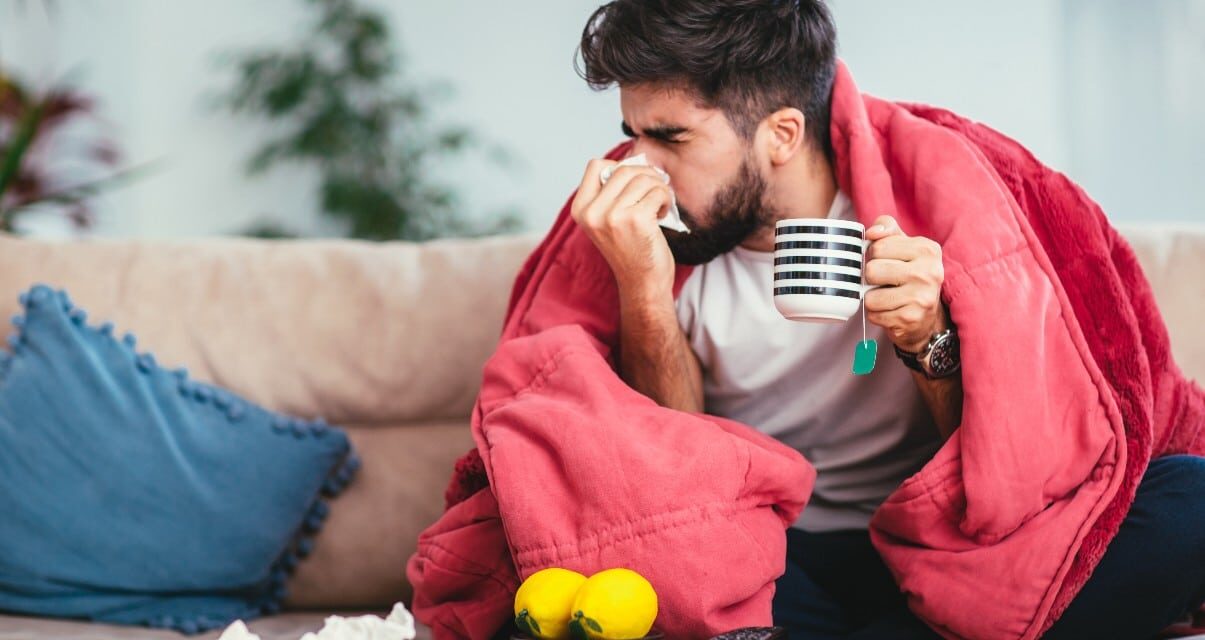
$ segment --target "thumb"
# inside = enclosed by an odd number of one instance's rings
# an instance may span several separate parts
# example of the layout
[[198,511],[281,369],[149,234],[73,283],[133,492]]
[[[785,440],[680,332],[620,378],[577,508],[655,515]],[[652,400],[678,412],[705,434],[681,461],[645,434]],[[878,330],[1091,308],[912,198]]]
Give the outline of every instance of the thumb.
[[866,238],[872,241],[894,235],[905,235],[896,221],[892,216],[886,215],[877,217],[874,223],[866,232]]

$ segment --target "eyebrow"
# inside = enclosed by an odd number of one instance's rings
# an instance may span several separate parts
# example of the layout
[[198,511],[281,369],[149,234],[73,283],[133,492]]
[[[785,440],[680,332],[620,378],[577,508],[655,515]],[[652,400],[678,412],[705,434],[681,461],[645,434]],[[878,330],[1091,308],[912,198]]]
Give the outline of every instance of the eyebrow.
[[[676,142],[679,136],[690,131],[686,127],[667,125],[659,125],[644,129],[643,135],[647,137],[667,142]],[[621,128],[625,136],[635,138],[639,135],[630,127],[626,121],[621,121]]]

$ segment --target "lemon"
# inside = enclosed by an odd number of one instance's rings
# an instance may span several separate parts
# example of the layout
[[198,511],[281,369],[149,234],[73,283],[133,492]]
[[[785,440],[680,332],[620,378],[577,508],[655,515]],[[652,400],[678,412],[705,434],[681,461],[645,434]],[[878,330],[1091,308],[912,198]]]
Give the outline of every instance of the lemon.
[[623,568],[613,568],[594,574],[580,587],[572,606],[572,619],[569,625],[571,636],[576,639],[632,640],[642,638],[650,631],[658,612],[657,595],[649,581],[635,571]]
[[577,591],[588,579],[582,574],[562,568],[548,568],[533,573],[521,585],[516,593],[514,608],[516,626],[522,631],[540,640],[565,640],[569,637],[568,624],[570,620],[571,608]]

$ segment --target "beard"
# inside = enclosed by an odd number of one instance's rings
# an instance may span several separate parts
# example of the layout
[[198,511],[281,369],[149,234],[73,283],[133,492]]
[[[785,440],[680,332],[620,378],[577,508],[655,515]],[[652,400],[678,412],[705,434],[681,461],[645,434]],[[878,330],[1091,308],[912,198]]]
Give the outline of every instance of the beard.
[[691,232],[685,233],[661,228],[676,262],[685,265],[697,266],[708,262],[720,255],[730,251],[774,218],[770,209],[764,202],[766,187],[765,181],[746,157],[734,178],[719,190],[706,213],[709,224],[705,226],[700,224],[700,218],[679,205],[679,213]]

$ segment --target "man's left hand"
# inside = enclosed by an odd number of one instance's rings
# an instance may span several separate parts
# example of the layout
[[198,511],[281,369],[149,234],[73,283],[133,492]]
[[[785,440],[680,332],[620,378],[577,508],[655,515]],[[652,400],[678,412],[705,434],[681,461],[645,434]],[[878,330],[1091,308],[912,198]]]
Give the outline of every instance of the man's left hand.
[[944,275],[941,246],[930,238],[906,236],[892,216],[879,216],[865,234],[871,243],[867,251],[864,266],[864,279],[867,284],[885,286],[866,292],[864,301],[868,321],[886,329],[893,343],[904,351],[917,353],[925,346],[933,335],[947,328],[945,313],[940,296]]

